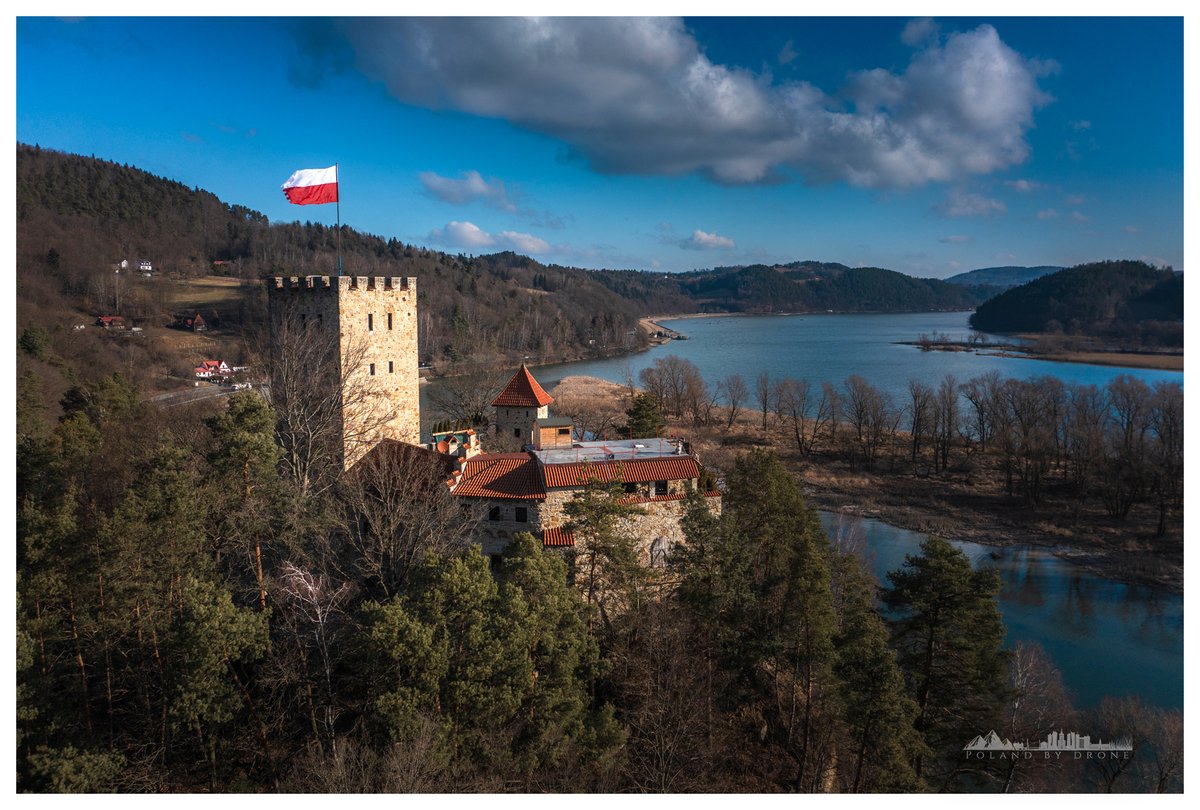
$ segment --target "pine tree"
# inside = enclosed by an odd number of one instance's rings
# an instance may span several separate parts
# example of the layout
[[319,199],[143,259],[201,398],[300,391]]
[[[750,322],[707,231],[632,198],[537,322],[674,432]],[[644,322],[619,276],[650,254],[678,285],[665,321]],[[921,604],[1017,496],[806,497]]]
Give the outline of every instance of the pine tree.
[[931,756],[918,755],[913,762],[917,777],[926,779],[933,789],[943,790],[954,773],[962,746],[974,736],[1001,725],[1008,692],[1006,681],[1008,654],[1001,647],[1005,631],[997,600],[1002,581],[993,569],[974,570],[966,555],[943,539],[931,536],[921,546],[921,555],[906,557],[904,567],[887,575],[891,585],[883,591],[883,602],[894,614],[891,637],[917,709],[914,725],[932,751]]
[[366,606],[368,643],[366,651],[375,716],[394,741],[412,740],[427,719],[436,722],[449,757],[495,779],[517,779],[527,789],[546,780],[560,780],[563,767],[573,771],[602,759],[622,740],[608,708],[593,708],[589,694],[599,666],[598,647],[584,629],[585,606],[566,582],[563,562],[544,556],[537,542],[523,532],[504,555],[498,580],[489,572],[487,559],[472,549],[444,560],[428,559],[409,594],[386,605]]
[[[613,615],[618,611],[636,611],[644,595],[640,589],[650,574],[641,563],[626,521],[630,518],[643,513],[642,509],[622,502],[624,492],[619,478],[606,483],[590,475],[587,484],[568,501],[563,510],[567,518],[566,528],[575,535],[575,581],[583,590],[588,608],[598,611],[607,635],[611,635]],[[588,625],[589,634],[593,629],[592,618],[589,614]]]
[[857,558],[847,553],[833,558],[834,589],[839,598],[839,628],[834,640],[836,652],[834,671],[837,676],[842,718],[848,742],[839,768],[843,793],[913,791],[918,785],[911,762],[924,745],[912,727],[917,705],[906,695],[903,677],[891,648],[886,624],[874,607],[874,583]]
[[628,422],[622,429],[622,436],[629,438],[651,438],[659,436],[666,425],[660,402],[653,396],[649,394],[638,394],[634,398],[631,408],[626,411]]
[[763,716],[769,743],[791,760],[790,774],[773,776],[789,788],[807,791],[824,790],[832,763],[831,733],[835,716],[831,708],[835,693],[833,636],[836,630],[828,564],[828,545],[815,512],[806,503],[795,480],[772,453],[754,451],[738,459],[726,479],[727,489],[721,521],[715,526],[692,506],[686,524],[698,544],[681,559],[681,596],[710,626],[716,659],[729,681],[724,697],[726,708],[753,706]]

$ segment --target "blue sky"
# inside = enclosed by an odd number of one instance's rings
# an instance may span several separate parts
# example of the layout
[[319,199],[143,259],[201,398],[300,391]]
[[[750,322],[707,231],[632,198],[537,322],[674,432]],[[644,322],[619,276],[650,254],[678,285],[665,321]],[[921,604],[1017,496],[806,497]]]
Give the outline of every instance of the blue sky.
[[556,264],[674,271],[722,265],[811,259],[880,266],[931,278],[992,265],[1071,264],[1105,258],[1139,258],[1183,269],[1183,24],[1181,18],[971,18],[521,19],[18,18],[16,28],[16,135],[21,142],[127,163],[261,211],[274,221],[335,221],[334,206],[289,206],[278,187],[294,169],[340,164],[343,222],[361,230],[455,253],[487,253],[510,248]]

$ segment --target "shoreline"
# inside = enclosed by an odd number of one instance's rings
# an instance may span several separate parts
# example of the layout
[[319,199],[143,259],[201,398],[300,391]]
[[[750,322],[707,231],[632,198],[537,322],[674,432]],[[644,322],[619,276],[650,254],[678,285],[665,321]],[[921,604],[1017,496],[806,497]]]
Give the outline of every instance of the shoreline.
[[1184,354],[1171,353],[1103,351],[1071,351],[1055,353],[1041,353],[1027,349],[1015,344],[995,344],[979,346],[970,346],[960,343],[934,343],[924,347],[919,341],[897,341],[897,345],[907,345],[926,351],[967,352],[988,356],[1115,367],[1184,373]]
[[[1110,552],[1082,547],[1075,544],[1063,544],[1056,538],[1045,536],[1033,531],[1016,528],[1006,531],[994,525],[982,525],[962,519],[955,521],[957,528],[947,531],[940,516],[917,505],[889,508],[887,504],[860,505],[845,493],[824,490],[801,478],[804,492],[814,507],[828,513],[875,520],[893,527],[919,533],[935,535],[952,542],[972,543],[993,548],[1018,548],[1024,546],[1043,550],[1098,577],[1127,585],[1178,595],[1183,595],[1182,572],[1167,570],[1151,575],[1132,571],[1129,562],[1134,556],[1128,552]],[[942,524],[934,530],[930,526],[930,521]]]

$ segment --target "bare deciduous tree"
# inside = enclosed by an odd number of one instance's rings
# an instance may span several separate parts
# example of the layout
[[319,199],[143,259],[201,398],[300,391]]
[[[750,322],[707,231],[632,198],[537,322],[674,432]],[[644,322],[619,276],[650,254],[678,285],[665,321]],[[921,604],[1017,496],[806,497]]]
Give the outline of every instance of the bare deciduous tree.
[[451,472],[444,457],[427,450],[395,441],[383,441],[345,475],[340,491],[350,543],[356,553],[354,564],[360,574],[387,598],[401,592],[413,567],[428,553],[451,553],[467,544],[482,516],[482,507],[470,505],[454,496],[447,485]]
[[732,428],[748,395],[748,390],[743,377],[736,373],[728,376],[717,385],[718,391],[722,393],[726,405],[727,429]]
[[[345,582],[335,588],[324,575],[313,575],[289,561],[284,563],[277,584],[281,600],[293,614],[297,647],[314,650],[323,694],[320,707],[310,704],[310,710],[320,721],[323,743],[330,745],[330,751],[336,754],[335,722],[339,713],[336,703],[333,674],[337,635],[342,626],[344,609],[354,592],[353,584]],[[311,656],[303,656],[306,663]],[[310,702],[313,696],[309,690]]]
[[381,435],[383,427],[391,417],[384,397],[379,396],[378,385],[365,373],[367,345],[364,339],[351,339],[342,344],[335,324],[308,317],[290,300],[274,301],[270,331],[256,335],[260,355],[268,358],[268,399],[277,414],[276,439],[282,449],[285,472],[304,496],[317,496],[336,484],[346,458],[360,455]]

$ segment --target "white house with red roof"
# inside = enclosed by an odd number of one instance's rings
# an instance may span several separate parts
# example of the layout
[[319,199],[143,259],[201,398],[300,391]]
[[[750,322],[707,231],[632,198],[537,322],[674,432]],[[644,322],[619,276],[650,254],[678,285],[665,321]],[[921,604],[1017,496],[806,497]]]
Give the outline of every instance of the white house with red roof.
[[226,376],[231,373],[230,367],[222,360],[204,360],[201,364],[194,369],[195,377],[201,379],[209,379]]

